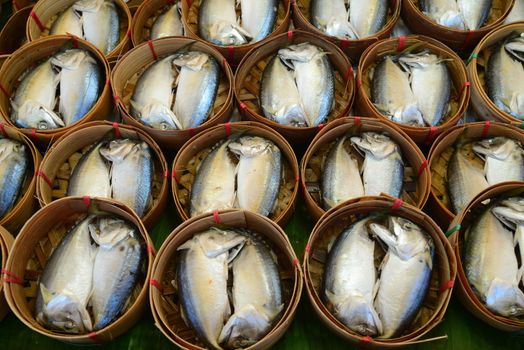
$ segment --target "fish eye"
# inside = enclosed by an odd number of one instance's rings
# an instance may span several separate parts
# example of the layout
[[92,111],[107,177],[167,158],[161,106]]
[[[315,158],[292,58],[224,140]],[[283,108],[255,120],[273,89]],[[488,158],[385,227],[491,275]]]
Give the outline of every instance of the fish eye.
[[47,130],[48,128],[48,126],[47,122],[43,121],[42,121],[37,124],[37,129],[43,130]]

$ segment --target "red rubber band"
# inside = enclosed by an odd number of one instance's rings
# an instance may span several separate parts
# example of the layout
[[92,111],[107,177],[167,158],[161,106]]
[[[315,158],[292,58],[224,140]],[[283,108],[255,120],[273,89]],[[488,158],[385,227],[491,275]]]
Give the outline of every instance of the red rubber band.
[[425,141],[424,140],[425,145],[431,145],[431,144],[434,140],[437,134],[437,127],[433,126],[431,126],[429,131]]
[[53,183],[46,175],[43,171],[39,170],[40,171],[36,171],[35,174],[36,176],[40,176],[48,185],[51,188],[53,188]]
[[153,246],[149,244],[147,246],[147,251],[150,255],[151,254],[155,255],[156,253],[156,252]]
[[87,196],[83,196],[83,201],[87,208],[88,206],[89,208],[91,201],[91,197]]
[[232,63],[234,60],[235,46],[229,46],[227,47],[229,59]]
[[106,79],[105,84],[106,86],[110,84],[110,79],[108,79],[110,78]]
[[114,129],[115,137],[115,138],[119,139],[123,137],[122,136],[121,132],[119,128],[119,123],[115,122],[113,122],[112,125]]
[[8,98],[10,98],[10,94],[8,92],[3,86],[3,85],[0,84],[0,92],[1,90],[3,94]]
[[369,336],[365,336],[361,338],[360,341],[362,343],[367,344],[371,343],[373,339]]
[[363,85],[362,80],[358,80],[357,83],[357,89],[360,89],[362,86]]
[[70,34],[69,33],[70,37],[71,35],[72,45],[74,49],[78,49],[78,37],[76,35]]
[[400,36],[398,39],[398,40],[397,52],[400,52],[404,50],[405,46],[406,37],[404,36]]
[[117,95],[116,94],[113,98],[115,102],[115,103],[119,103],[121,100],[119,96]]
[[339,48],[344,51],[344,50],[348,48],[349,44],[349,40],[345,39],[341,39],[340,41]]
[[294,267],[298,265],[299,265],[299,261],[298,258],[294,258],[292,264]]
[[300,180],[300,176],[298,174],[295,179],[295,180],[297,184]]
[[289,41],[292,41],[293,35],[293,31],[291,30],[290,29],[287,33],[287,37]]
[[247,105],[245,103],[241,102],[239,107],[240,107],[241,110],[244,111],[247,109]]
[[34,129],[31,129],[30,139],[31,138],[35,140],[39,140],[37,135],[36,133],[36,129],[32,128]]
[[152,278],[150,278],[150,284],[155,287],[161,292],[163,291],[163,287],[162,286],[156,279]]
[[490,127],[491,126],[491,122],[489,121],[485,121],[484,123],[484,127],[482,132],[481,137],[484,138],[488,136]]
[[30,17],[35,21],[35,23],[38,27],[40,31],[44,31],[45,27],[41,21],[36,13],[32,10],[30,13]]
[[147,43],[149,47],[155,61],[158,59],[158,56],[156,52],[152,41],[150,40],[148,40]]
[[179,182],[177,178],[177,174],[175,169],[173,169],[171,175],[171,176],[174,180],[176,184],[177,183],[178,184]]
[[354,125],[360,125],[362,120],[361,121],[361,117],[359,116],[355,116],[354,119]]
[[129,26],[128,31],[127,29],[126,36],[129,38],[131,38],[131,26]]
[[465,40],[460,50],[464,50],[468,47],[470,42],[472,39],[473,35],[473,31],[469,30]]
[[170,171],[166,170],[164,172],[164,178],[168,178],[169,176],[169,172]]
[[425,169],[427,168],[428,164],[427,160],[424,160],[424,161],[419,169],[417,173],[417,178],[421,176]]
[[226,130],[226,135],[227,137],[231,136],[232,131],[231,122],[228,122],[224,124],[225,132]]
[[213,218],[216,224],[221,224],[221,223],[218,210],[214,209],[216,210],[213,210]]
[[1,274],[7,276],[7,278],[4,277],[4,281],[8,283],[12,283],[22,285],[23,287],[24,283],[23,279],[19,277],[13,273],[5,269],[1,269]]
[[8,136],[5,130],[4,123],[2,122],[0,122],[0,132],[4,138],[8,138]]
[[454,286],[455,281],[454,280],[450,280],[444,283],[443,283],[440,289],[440,291],[441,293],[449,289],[452,289]]
[[394,201],[393,205],[392,206],[392,210],[397,210],[401,208],[404,202],[400,199],[396,198]]
[[194,128],[189,128],[191,129],[187,129],[188,134],[192,137],[196,135],[196,132]]
[[94,331],[88,334],[89,339],[90,338],[96,343],[101,344],[101,342],[97,335],[98,334]]
[[326,124],[320,124],[316,127],[318,127],[319,131],[322,130],[325,125]]
[[354,71],[352,66],[350,64],[350,66],[346,73],[344,78],[346,82],[347,81],[348,81],[353,73]]
[[310,253],[311,249],[311,245],[308,243],[305,248],[305,252],[308,253]]

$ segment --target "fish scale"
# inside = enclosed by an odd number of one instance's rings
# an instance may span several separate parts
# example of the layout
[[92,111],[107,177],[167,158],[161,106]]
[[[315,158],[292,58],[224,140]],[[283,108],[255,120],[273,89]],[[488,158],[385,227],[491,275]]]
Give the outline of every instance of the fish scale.
[[27,171],[29,166],[29,158],[26,150],[26,146],[17,141],[3,138],[0,141],[0,218],[3,218],[13,207],[19,197],[22,186],[25,180]]

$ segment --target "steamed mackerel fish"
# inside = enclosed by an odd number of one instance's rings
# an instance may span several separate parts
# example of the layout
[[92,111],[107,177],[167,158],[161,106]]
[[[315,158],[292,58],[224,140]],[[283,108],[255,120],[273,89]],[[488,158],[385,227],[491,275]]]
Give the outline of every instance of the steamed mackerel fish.
[[306,117],[305,121],[308,127],[313,127],[318,125],[326,119],[333,105],[334,95],[334,78],[333,69],[326,53],[316,46],[308,43],[303,43],[289,46],[278,51],[278,55],[282,60],[286,64],[293,70],[295,80],[298,90],[302,107]]
[[313,25],[328,35],[346,39],[356,39],[357,37],[355,30],[349,23],[349,13],[344,0],[314,0],[310,2],[311,21]]
[[457,0],[457,4],[460,11],[464,20],[465,25],[465,29],[472,30],[478,29],[483,26],[488,16],[491,9],[492,4],[492,0]]
[[241,25],[250,36],[252,42],[257,42],[267,37],[273,30],[277,18],[278,0],[240,0],[241,12]]
[[217,45],[240,45],[248,43],[251,39],[251,34],[239,25],[237,23],[235,7],[235,0],[201,0],[198,21],[198,28],[200,36],[207,41]]
[[69,182],[67,193],[68,196],[85,196],[111,198],[110,172],[108,165],[100,153],[100,150],[104,147],[106,143],[102,141],[93,145],[80,159],[73,169]]
[[344,201],[354,198],[364,196],[364,186],[360,174],[358,162],[355,156],[347,151],[344,145],[348,140],[348,136],[344,136],[334,143],[329,151],[322,170],[322,181],[321,186],[323,207],[327,210],[335,206]]
[[61,13],[53,23],[50,30],[50,35],[74,35],[81,38],[83,37],[82,22],[80,14],[74,10],[72,6]]
[[29,164],[29,158],[26,150],[26,146],[15,140],[1,138],[0,141],[0,218],[3,218],[13,207],[19,197],[25,179]]
[[349,21],[354,29],[358,38],[365,38],[379,32],[386,22],[388,10],[388,0],[349,0]]
[[507,181],[524,181],[524,150],[520,142],[506,137],[493,137],[495,138],[486,139],[476,142],[473,146],[473,150],[484,159],[484,170],[487,181],[489,185],[493,185]]
[[167,8],[169,9],[157,17],[151,28],[150,39],[152,40],[164,37],[173,36],[182,36],[184,32],[183,26],[181,20],[178,6],[176,3]]
[[439,24],[447,27],[459,29],[464,29],[465,25],[464,23],[464,19],[460,11],[456,0],[423,0],[419,2],[419,3],[422,10],[426,15],[435,21]]
[[273,211],[277,198],[280,186],[282,170],[282,159],[280,149],[272,142],[263,138],[255,136],[245,136],[228,144],[229,149],[239,157],[237,172],[237,195],[238,207],[258,213],[267,217]]
[[232,231],[224,231],[216,229],[211,229],[205,232],[196,235],[190,240],[178,247],[178,253],[176,275],[176,282],[184,320],[189,325],[195,330],[200,340],[212,349],[222,349],[218,343],[221,332],[225,323],[231,315],[231,310],[228,295],[227,284],[229,272],[228,264],[232,261],[247,238]]
[[375,309],[373,302],[375,295],[375,290],[378,278],[374,260],[375,242],[369,236],[367,226],[369,219],[363,219],[349,226],[335,241],[328,254],[323,282],[323,299],[328,302],[333,311],[334,316],[352,330],[362,335],[374,336],[382,333],[382,323]]
[[417,314],[428,290],[434,258],[434,244],[432,238],[417,225],[408,220],[398,217],[388,217],[388,228],[376,223],[370,223],[370,230],[381,239],[388,248],[381,267],[379,287],[374,304],[376,311],[380,317],[383,329],[380,338],[390,338],[399,335],[411,322]]

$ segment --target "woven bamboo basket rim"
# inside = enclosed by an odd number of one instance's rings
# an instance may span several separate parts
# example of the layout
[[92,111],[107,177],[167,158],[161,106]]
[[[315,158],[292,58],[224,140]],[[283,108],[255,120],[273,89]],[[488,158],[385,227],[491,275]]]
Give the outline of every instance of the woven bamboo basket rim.
[[[60,199],[39,210],[36,214],[27,221],[15,241],[7,263],[7,270],[13,279],[24,283],[36,278],[35,274],[41,274],[42,271],[28,271],[25,265],[37,253],[28,249],[43,248],[41,241],[47,237],[48,231],[56,229],[61,223],[59,216],[65,212],[70,213],[64,217],[69,225],[74,225],[69,215],[87,214],[93,207],[104,212],[110,213],[131,223],[137,230],[147,248],[147,261],[144,265],[147,271],[142,282],[138,281],[135,290],[139,287],[140,291],[131,305],[127,306],[124,312],[107,326],[95,332],[79,335],[62,333],[47,329],[36,321],[33,307],[28,305],[26,287],[15,282],[10,283],[4,282],[5,293],[9,306],[18,319],[31,329],[43,335],[68,343],[77,343],[100,344],[106,341],[111,340],[125,332],[140,318],[140,314],[145,306],[149,286],[147,282],[150,278],[154,257],[153,244],[145,228],[138,217],[130,208],[117,202],[101,198],[83,197],[70,197]],[[61,214],[57,215],[50,215],[49,212],[61,210]],[[53,252],[49,252],[49,256],[37,257],[46,261]],[[45,226],[46,232],[35,228]],[[59,244],[60,240],[54,244],[53,250]],[[39,266],[43,270],[44,266]]]
[[[339,117],[344,116],[351,107],[354,99],[354,82],[353,69],[350,61],[344,53],[335,44],[322,38],[317,35],[301,30],[291,30],[286,33],[275,36],[270,40],[262,43],[247,53],[240,63],[235,74],[234,89],[236,99],[241,111],[251,116],[254,120],[268,125],[276,130],[310,132],[315,132],[322,128],[325,124],[315,127],[297,127],[280,124],[265,117],[262,112],[258,102],[258,96],[260,89],[260,79],[255,79],[256,96],[255,103],[253,103],[243,96],[242,90],[245,89],[245,83],[247,79],[262,61],[267,60],[277,52],[281,48],[293,44],[309,42],[321,48],[325,51],[331,53],[328,55],[335,72],[335,90],[334,103],[339,105],[339,107],[334,106],[329,114],[328,119],[335,119]],[[337,94],[346,99],[341,102],[341,98],[337,98]],[[342,83],[338,82],[336,74],[343,81]],[[251,105],[258,109],[256,112]]]
[[[141,130],[130,125],[126,125],[104,121],[94,121],[83,125],[82,129],[75,129],[65,134],[56,141],[47,151],[39,168],[39,175],[36,186],[36,191],[41,207],[48,205],[53,201],[50,188],[48,182],[53,182],[61,165],[67,162],[70,156],[84,147],[90,145],[94,139],[99,140],[112,131],[116,134],[113,139],[129,138],[133,140],[141,140],[147,143],[154,155],[155,171],[157,177],[161,179],[161,185],[160,192],[141,219],[146,227],[150,227],[160,213],[164,208],[168,195],[168,169],[167,162],[160,148],[152,138],[148,134]],[[77,140],[75,146],[71,148],[70,144],[72,140]],[[156,168],[160,165],[160,169]]]
[[[449,227],[448,233],[451,233],[449,239],[453,246],[457,260],[457,277],[459,288],[463,293],[463,297],[469,300],[467,303],[463,303],[475,316],[488,323],[492,326],[505,331],[512,331],[524,329],[524,320],[520,321],[496,315],[492,312],[482,303],[474,292],[469,283],[465,273],[461,258],[462,232],[465,232],[471,223],[472,211],[478,209],[478,207],[487,208],[490,203],[494,200],[518,195],[522,196],[524,192],[524,182],[512,181],[489,187],[477,195],[460,213],[456,215]],[[489,203],[484,202],[489,200]]]
[[[37,141],[41,138],[46,139],[51,139],[77,127],[83,123],[95,117],[98,111],[101,111],[107,103],[106,101],[110,92],[109,80],[110,74],[110,69],[106,59],[103,55],[95,46],[84,40],[71,36],[51,36],[42,38],[29,43],[14,52],[4,64],[0,70],[0,86],[2,86],[6,93],[0,94],[0,113],[8,125],[16,128]],[[16,126],[9,116],[11,115],[10,96],[14,94],[20,83],[18,80],[22,74],[26,72],[31,66],[65,48],[77,48],[88,51],[97,61],[105,76],[100,81],[105,81],[105,85],[100,93],[97,101],[85,116],[73,124],[61,128],[45,130],[29,128],[20,128]],[[12,87],[16,84],[16,88]]]
[[188,161],[197,155],[203,149],[212,147],[221,141],[237,135],[243,135],[260,136],[272,141],[278,146],[284,159],[292,172],[292,177],[289,181],[295,181],[288,204],[284,210],[272,219],[282,227],[293,213],[299,190],[298,182],[299,176],[299,168],[298,161],[292,148],[286,139],[274,130],[263,124],[255,122],[234,122],[214,126],[195,136],[185,143],[179,151],[173,161],[172,168],[172,181],[171,183],[174,201],[182,220],[186,220],[190,218],[187,211],[188,207],[182,204],[178,191],[179,176],[183,173]]
[[[117,104],[127,122],[144,130],[151,135],[155,134],[169,136],[183,136],[189,138],[215,124],[227,110],[231,108],[233,95],[233,74],[231,68],[223,56],[215,49],[202,40],[184,37],[167,37],[151,41],[142,43],[128,52],[118,61],[113,70],[111,75],[112,89]],[[191,50],[198,50],[211,55],[221,67],[221,79],[226,79],[228,83],[227,97],[221,106],[214,106],[213,111],[209,117],[202,124],[195,128],[179,130],[162,130],[153,128],[142,123],[133,117],[123,101],[125,87],[129,79],[148,66],[157,59],[171,53],[173,53],[178,49],[192,42]]]
[[[465,66],[462,60],[456,53],[440,42],[432,38],[421,35],[411,35],[406,37],[385,39],[368,47],[361,57],[357,71],[357,80],[358,94],[363,100],[362,104],[359,108],[365,108],[373,112],[373,116],[377,117],[385,122],[394,124],[407,132],[410,136],[414,133],[420,133],[429,135],[438,134],[450,126],[455,125],[466,111],[470,95],[469,83],[467,79],[467,75]],[[455,96],[460,96],[457,109],[453,115],[444,117],[442,123],[434,127],[425,126],[419,127],[394,122],[381,113],[373,103],[369,94],[365,90],[362,82],[364,81],[363,75],[368,73],[369,68],[381,58],[390,54],[397,54],[413,45],[418,45],[416,50],[425,49],[430,49],[430,51],[450,60],[454,64],[452,67],[450,61],[446,62],[453,84],[453,88],[455,91]],[[454,98],[452,92],[449,102]]]
[[30,0],[13,0],[11,1],[13,14],[18,11],[32,4],[36,3],[36,1]]
[[378,132],[384,132],[394,140],[400,146],[404,159],[410,164],[404,167],[411,166],[414,172],[414,176],[417,187],[414,192],[416,199],[403,191],[402,198],[406,200],[405,196],[408,196],[414,206],[418,208],[422,208],[429,197],[431,184],[431,178],[426,159],[416,144],[400,129],[394,126],[383,123],[374,118],[353,116],[349,117],[340,118],[327,125],[317,134],[309,146],[302,158],[300,169],[300,174],[301,184],[306,201],[315,208],[315,216],[319,213],[324,214],[326,211],[307,189],[306,177],[306,172],[309,167],[311,159],[325,144],[333,144],[340,136],[349,134],[356,135],[369,131]]
[[[162,287],[162,291],[156,287],[151,287],[149,297],[155,324],[168,339],[178,346],[184,349],[204,349],[187,338],[192,335],[181,335],[171,328],[169,320],[165,318],[165,313],[161,306],[165,298],[163,289],[170,285],[170,281],[165,281],[166,270],[171,262],[178,246],[196,234],[216,225],[219,223],[221,227],[242,228],[247,228],[261,235],[272,247],[274,252],[278,255],[280,266],[284,263],[289,274],[288,278],[293,280],[292,291],[284,311],[279,321],[273,325],[271,331],[256,343],[245,349],[263,349],[268,347],[278,340],[289,326],[296,312],[303,286],[302,270],[287,235],[277,224],[265,217],[252,212],[239,210],[225,210],[210,214],[205,214],[189,219],[173,230],[163,243],[154,262],[152,273],[152,281]],[[259,226],[266,229],[262,231]],[[285,270],[281,267],[280,271]]]
[[480,79],[478,65],[481,52],[501,42],[501,40],[516,31],[524,32],[524,23],[520,22],[516,22],[498,27],[486,35],[478,44],[473,51],[468,60],[468,64],[467,68],[468,72],[468,76],[472,84],[472,88],[474,91],[472,98],[477,94],[479,95],[480,101],[475,101],[482,104],[500,121],[508,123],[517,122],[523,123],[523,121],[498,108],[488,95]]
[[[440,199],[441,195],[448,195],[439,190],[435,185],[440,182],[435,179],[436,175],[436,169],[441,161],[443,153],[455,144],[461,137],[465,137],[467,141],[471,141],[498,136],[506,136],[524,143],[524,131],[515,126],[498,122],[484,121],[486,122],[474,122],[455,126],[447,130],[438,136],[431,148],[428,155],[428,164],[432,178],[431,187],[431,195],[445,215],[450,221],[454,218],[456,214],[452,212],[450,206]],[[443,179],[443,183],[447,186],[447,179]],[[446,167],[448,163],[446,160]],[[447,173],[447,166],[445,170]]]
[[6,61],[10,58],[10,55],[0,55],[0,70],[1,68]]
[[17,47],[12,47],[12,43],[13,39],[20,41],[26,37],[20,39],[18,30],[21,27],[25,29],[25,25],[28,17],[33,5],[29,5],[13,13],[9,18],[0,31],[0,50],[6,50],[5,48],[7,45],[7,51],[3,51],[3,54],[9,54],[16,50],[20,45]]
[[[0,261],[2,272],[3,277],[2,282],[9,279],[9,277],[4,275],[3,272],[6,268],[6,266],[9,254],[10,251],[14,242],[13,236],[4,228],[0,225],[0,254],[1,258]],[[8,313],[9,309],[7,302],[4,295],[4,283],[0,283],[0,321]]]
[[[39,0],[35,5],[26,26],[26,35],[29,42],[39,39],[44,31],[48,33],[51,25],[49,22],[54,17],[73,5],[78,0]],[[116,6],[119,13],[120,25],[120,38],[119,42],[115,48],[104,57],[109,58],[119,58],[128,48],[130,41],[130,34],[132,17],[128,7],[124,0],[111,0]],[[55,36],[47,34],[46,36]]]
[[[457,271],[457,264],[453,248],[440,228],[430,217],[419,209],[388,196],[371,196],[354,199],[344,202],[326,212],[318,221],[312,231],[305,249],[303,265],[307,293],[315,311],[326,325],[341,337],[369,348],[397,348],[416,343],[442,339],[440,337],[424,340],[418,340],[442,321],[444,314],[451,297],[453,286]],[[422,326],[414,330],[409,334],[394,338],[384,339],[361,336],[350,330],[331,314],[323,303],[314,285],[311,273],[310,259],[314,259],[315,251],[315,243],[324,236],[324,230],[328,229],[334,225],[341,226],[340,217],[346,218],[349,224],[354,222],[358,219],[349,217],[361,214],[369,215],[369,213],[388,213],[408,219],[423,228],[432,238],[435,245],[435,255],[439,268],[432,271],[432,278],[429,286],[430,290],[436,277],[441,285],[436,287],[438,294],[436,305],[432,316],[427,319]],[[412,323],[416,321],[418,317],[414,317]]]

